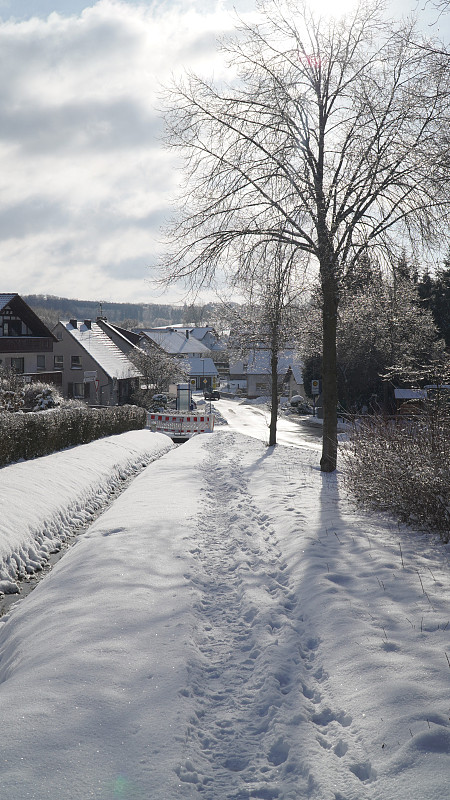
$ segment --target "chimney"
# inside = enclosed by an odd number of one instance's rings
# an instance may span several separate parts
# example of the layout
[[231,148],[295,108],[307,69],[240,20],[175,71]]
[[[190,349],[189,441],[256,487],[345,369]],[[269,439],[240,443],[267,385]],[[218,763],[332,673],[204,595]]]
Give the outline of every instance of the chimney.
[[186,330],[186,339],[189,339],[189,330]]
[[70,319],[69,321],[71,326],[74,328],[77,328],[77,319]]
[[84,322],[85,327],[89,329],[91,329],[91,324],[92,324],[90,319],[85,319]]

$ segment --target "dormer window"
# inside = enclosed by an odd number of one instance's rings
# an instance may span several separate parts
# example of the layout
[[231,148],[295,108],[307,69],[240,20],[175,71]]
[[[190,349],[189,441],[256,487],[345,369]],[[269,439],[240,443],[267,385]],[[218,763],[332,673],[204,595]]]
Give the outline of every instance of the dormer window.
[[8,309],[4,309],[2,315],[0,315],[0,336],[10,337],[28,336],[33,334],[25,323],[18,317],[11,314],[11,312],[8,313]]

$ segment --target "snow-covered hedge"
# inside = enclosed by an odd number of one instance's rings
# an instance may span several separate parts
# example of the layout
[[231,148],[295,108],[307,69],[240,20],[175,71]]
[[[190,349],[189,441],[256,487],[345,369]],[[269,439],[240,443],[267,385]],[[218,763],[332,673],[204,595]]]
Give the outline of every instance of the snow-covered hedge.
[[74,403],[43,411],[19,414],[7,412],[0,413],[0,467],[22,459],[28,459],[50,454],[71,446],[89,442],[103,437],[123,433],[130,430],[145,428],[146,422],[146,411],[138,406],[122,406],[97,409]]
[[418,526],[425,530],[438,532],[444,542],[450,541],[450,409],[444,405],[429,403],[422,412],[408,419],[386,420],[379,416],[355,425],[347,447],[343,449],[344,473],[347,488],[359,503],[371,508],[390,512],[402,521]]

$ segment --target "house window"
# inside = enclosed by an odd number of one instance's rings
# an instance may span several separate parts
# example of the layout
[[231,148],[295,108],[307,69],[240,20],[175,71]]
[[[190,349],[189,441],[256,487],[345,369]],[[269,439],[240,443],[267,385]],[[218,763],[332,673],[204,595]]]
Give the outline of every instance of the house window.
[[24,358],[22,357],[12,357],[11,360],[11,369],[17,373],[22,374],[24,373]]
[[71,369],[82,369],[81,356],[73,355],[71,357]]
[[4,310],[3,314],[0,318],[0,335],[5,336],[12,336],[16,337],[21,336],[32,335],[31,331],[25,323],[21,319],[10,314],[6,316],[6,310]]
[[64,366],[63,359],[63,355],[54,355],[54,369],[57,370],[63,370]]
[[56,332],[56,336],[59,341],[62,341],[63,339],[63,332],[59,330]]
[[68,385],[68,398],[84,399],[85,395],[85,384],[81,383],[69,382]]
[[37,355],[37,371],[45,371],[46,367],[45,360],[45,355]]

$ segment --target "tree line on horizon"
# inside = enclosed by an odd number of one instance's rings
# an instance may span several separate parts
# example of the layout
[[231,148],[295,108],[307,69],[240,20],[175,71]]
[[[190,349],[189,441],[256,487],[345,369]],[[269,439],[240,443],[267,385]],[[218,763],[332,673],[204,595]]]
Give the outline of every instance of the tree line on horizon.
[[98,316],[105,317],[111,322],[126,328],[137,327],[160,327],[178,324],[204,324],[210,315],[215,315],[215,304],[198,305],[192,304],[184,304],[180,306],[168,304],[103,302],[73,299],[50,295],[30,294],[22,296],[24,300],[47,326],[51,329],[59,320],[75,318],[79,320],[86,319],[95,320]]

